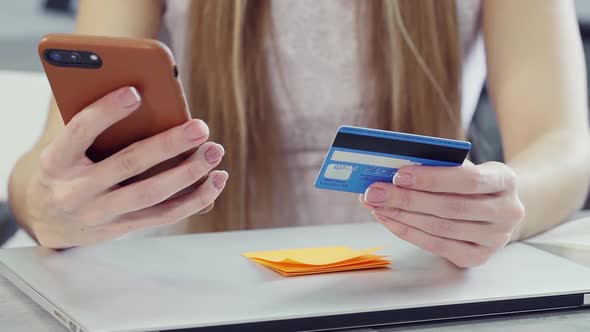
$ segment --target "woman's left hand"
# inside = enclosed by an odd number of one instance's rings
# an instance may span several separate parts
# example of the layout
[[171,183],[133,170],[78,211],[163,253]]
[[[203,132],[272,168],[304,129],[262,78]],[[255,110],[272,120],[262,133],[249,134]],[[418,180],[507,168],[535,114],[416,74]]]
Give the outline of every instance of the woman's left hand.
[[379,221],[398,237],[415,245],[449,260],[459,267],[467,268],[484,264],[494,253],[509,243],[518,225],[524,218],[525,210],[518,196],[515,173],[505,164],[494,162],[475,165],[468,161],[464,165],[457,167],[437,167],[415,166],[401,168],[394,178],[393,184],[387,183],[373,183],[361,198],[362,203],[371,210],[375,217]]

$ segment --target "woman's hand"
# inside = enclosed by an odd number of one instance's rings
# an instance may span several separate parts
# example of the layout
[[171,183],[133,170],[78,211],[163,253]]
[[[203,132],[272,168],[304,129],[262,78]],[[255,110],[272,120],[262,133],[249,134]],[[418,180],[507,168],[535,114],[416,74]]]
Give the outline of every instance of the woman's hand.
[[375,217],[393,233],[400,238],[446,259],[463,268],[478,266],[484,263],[498,250],[504,247],[511,239],[525,212],[516,190],[516,176],[510,168],[501,163],[491,162],[475,166],[469,162],[459,167],[436,167],[414,166],[400,169],[394,178],[393,184],[385,183],[375,183],[368,188],[361,200],[365,206],[371,210]]
[[[225,152],[221,145],[207,141],[210,132],[203,121],[191,120],[182,125],[134,144],[98,163],[94,163],[86,157],[85,153],[99,134],[118,121],[128,116],[140,106],[141,98],[134,88],[124,87],[107,95],[86,108],[72,119],[61,133],[41,154],[39,175],[32,181],[28,189],[28,210],[31,215],[30,228],[41,245],[53,248],[61,248],[94,243],[116,238],[130,231],[163,224],[172,224],[211,206],[225,186],[228,175],[225,171],[212,171],[220,162]],[[159,174],[125,186],[119,186],[121,182],[140,174],[152,167],[194,148],[199,149],[180,164]],[[206,180],[193,191],[178,197],[170,197],[207,176]]]

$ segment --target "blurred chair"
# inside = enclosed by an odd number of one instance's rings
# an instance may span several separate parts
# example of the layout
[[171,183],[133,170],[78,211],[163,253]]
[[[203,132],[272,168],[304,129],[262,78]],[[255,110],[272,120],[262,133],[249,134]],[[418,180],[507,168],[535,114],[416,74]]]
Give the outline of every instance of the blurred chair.
[[3,244],[15,234],[18,228],[16,221],[14,217],[9,209],[7,204],[3,202],[0,202],[0,247]]
[[75,14],[75,9],[73,5],[75,1],[69,0],[46,0],[45,3],[45,8],[49,10],[55,11],[60,13],[71,14]]

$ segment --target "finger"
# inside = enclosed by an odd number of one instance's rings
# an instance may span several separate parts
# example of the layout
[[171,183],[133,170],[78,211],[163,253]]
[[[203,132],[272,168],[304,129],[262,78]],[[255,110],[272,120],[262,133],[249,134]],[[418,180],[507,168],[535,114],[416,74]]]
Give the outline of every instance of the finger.
[[215,203],[214,202],[212,203],[208,206],[202,210],[197,212],[197,214],[206,214],[210,212],[214,207]]
[[448,219],[477,221],[500,222],[507,218],[503,215],[508,213],[511,208],[510,200],[502,196],[472,195],[459,195],[436,193],[423,192],[399,187],[386,183],[375,183],[368,188],[363,198],[366,205],[373,208],[380,207],[385,207],[396,208],[409,211],[432,215]]
[[208,178],[198,189],[191,193],[162,203],[146,209],[130,213],[122,220],[108,225],[108,228],[115,232],[125,233],[132,230],[141,229],[154,226],[169,224],[173,224],[186,218],[202,210],[213,203],[223,189],[229,176],[227,172],[223,171],[212,171]]
[[490,257],[493,251],[489,248],[461,241],[434,236],[416,228],[404,224],[391,219],[385,218],[376,214],[375,218],[380,222],[397,237],[425,250],[449,260],[458,266],[464,268],[474,267],[484,264]]
[[473,194],[489,194],[515,190],[516,183],[516,177],[513,171],[504,164],[496,162],[490,162],[479,165],[466,164],[462,166],[454,167],[440,167],[414,166],[402,168],[394,175],[393,183],[401,187],[409,188],[422,191],[442,193]]
[[107,193],[96,199],[94,205],[99,206],[108,214],[105,218],[110,218],[123,214],[144,209],[158,204],[166,200],[183,189],[188,187],[207,175],[213,168],[219,164],[224,154],[224,150],[222,146],[215,143],[209,142],[200,146],[198,150],[189,158],[179,165],[174,168],[144,180],[128,185]]
[[435,236],[451,239],[474,243],[491,248],[498,248],[503,247],[509,242],[511,235],[509,229],[505,229],[486,223],[476,223],[468,221],[444,219],[435,216],[411,212],[397,209],[383,208],[372,210],[376,216],[393,220]]
[[54,155],[55,167],[64,167],[70,164],[74,161],[85,157],[85,152],[102,132],[111,126],[129,115],[138,108],[141,102],[141,98],[137,91],[134,87],[124,87],[110,93],[88,106],[78,113],[69,121],[64,130],[49,147],[50,155]]
[[204,143],[209,138],[209,130],[206,124],[200,120],[193,119],[180,126],[175,127],[164,132],[133,144],[101,162],[93,165],[87,176],[98,186],[93,190],[98,193],[121,182],[146,171],[152,167],[160,163],[179,155]]

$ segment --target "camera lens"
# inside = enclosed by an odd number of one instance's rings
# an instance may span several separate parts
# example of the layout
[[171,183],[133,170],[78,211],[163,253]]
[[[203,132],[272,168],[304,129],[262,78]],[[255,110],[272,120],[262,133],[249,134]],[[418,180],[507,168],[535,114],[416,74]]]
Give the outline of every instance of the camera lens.
[[63,67],[75,67],[91,69],[101,68],[102,64],[102,60],[98,55],[92,52],[84,50],[78,50],[52,49],[48,49],[43,52],[43,59],[54,66]]
[[79,54],[75,52],[70,52],[68,55],[68,62],[72,62],[75,63],[80,62],[81,57],[80,54]]
[[58,62],[62,60],[62,54],[56,51],[53,51],[49,53],[49,58],[54,61]]

